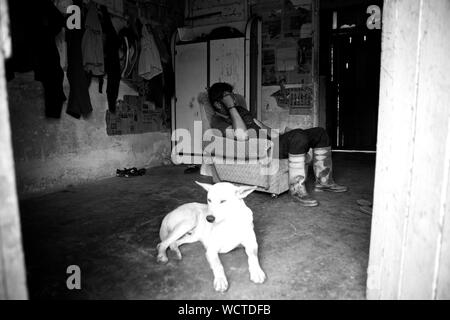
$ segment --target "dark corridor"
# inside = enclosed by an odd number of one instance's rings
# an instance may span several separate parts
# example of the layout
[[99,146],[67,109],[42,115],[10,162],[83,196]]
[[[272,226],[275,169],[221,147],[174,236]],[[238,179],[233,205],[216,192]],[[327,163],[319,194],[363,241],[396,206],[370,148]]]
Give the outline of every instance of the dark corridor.
[[343,9],[331,9],[322,11],[321,22],[321,45],[323,49],[321,57],[321,73],[327,77],[326,118],[327,130],[332,140],[333,149],[350,150],[363,150],[376,151],[378,115],[380,70],[381,48],[381,29],[375,28],[371,29],[367,26],[367,22],[371,15],[367,13],[368,6],[357,6]]

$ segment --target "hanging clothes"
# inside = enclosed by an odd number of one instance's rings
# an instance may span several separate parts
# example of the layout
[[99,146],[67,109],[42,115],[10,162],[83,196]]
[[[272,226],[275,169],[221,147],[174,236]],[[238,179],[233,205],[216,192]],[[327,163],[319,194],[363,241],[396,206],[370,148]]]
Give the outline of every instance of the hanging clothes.
[[[66,29],[67,57],[67,77],[69,82],[70,88],[69,98],[66,113],[78,119],[83,115],[85,117],[93,110],[90,99],[88,81],[83,66],[83,61],[81,45],[83,36],[83,30],[75,29]],[[74,1],[74,4],[81,6],[82,2],[81,0]]]
[[[31,49],[35,43],[36,39],[39,35],[36,31],[35,26],[39,23],[39,19],[35,14],[35,10],[39,9],[35,1],[29,0],[25,1],[25,4],[21,1],[8,0],[8,6],[10,27],[12,50],[12,54],[10,58],[5,61],[6,72],[8,81],[14,79],[14,72],[21,72],[19,73],[33,71],[37,63],[37,58]],[[23,10],[24,5],[30,9],[26,10]]]
[[149,80],[163,72],[160,56],[155,40],[152,34],[148,32],[147,27],[143,24],[142,30],[141,47],[141,51],[139,59],[138,71],[138,75],[147,80]]
[[138,62],[139,55],[140,49],[140,41],[138,40],[138,36],[134,33],[133,28],[129,27],[125,27],[119,31],[120,47],[119,53],[121,69],[121,75],[123,79],[133,79],[136,72],[135,67]]
[[115,113],[116,109],[116,103],[119,91],[121,76],[121,69],[119,55],[119,51],[121,43],[118,35],[112,23],[111,18],[105,5],[101,7],[102,17],[102,24],[103,34],[105,35],[104,52],[105,71],[107,75],[107,86],[106,93],[107,91],[108,108],[110,112]]
[[156,32],[153,28],[150,28],[150,30],[153,35],[158,49],[160,54],[161,61],[163,64],[167,63],[171,63],[171,56],[169,52],[168,46],[165,40],[165,36],[161,29]]
[[6,61],[6,73],[8,81],[14,79],[14,72],[25,72],[34,71],[35,80],[40,81],[44,89],[45,116],[51,118],[59,118],[62,110],[63,104],[66,99],[63,89],[63,85],[64,73],[61,67],[59,54],[55,39],[62,29],[65,23],[64,17],[50,0],[36,1],[28,0],[18,1],[8,0],[11,37],[12,41],[12,57]]
[[103,37],[101,25],[98,16],[97,8],[95,3],[92,0],[88,5],[88,9],[85,24],[85,31],[82,40],[82,50],[84,70],[94,76],[104,76],[104,64],[103,41]]
[[34,12],[39,22],[32,26],[38,38],[33,39],[34,44],[32,48],[35,50],[36,62],[34,69],[35,75],[35,79],[42,82],[44,88],[45,110],[46,117],[53,118],[60,118],[63,104],[66,99],[63,88],[64,73],[61,67],[59,54],[55,38],[60,32],[65,25],[65,21],[64,17],[51,1],[47,0],[39,3]]
[[60,65],[63,70],[63,71],[67,71],[67,44],[65,38],[65,29],[63,29],[56,37],[56,43],[58,51],[60,58]]

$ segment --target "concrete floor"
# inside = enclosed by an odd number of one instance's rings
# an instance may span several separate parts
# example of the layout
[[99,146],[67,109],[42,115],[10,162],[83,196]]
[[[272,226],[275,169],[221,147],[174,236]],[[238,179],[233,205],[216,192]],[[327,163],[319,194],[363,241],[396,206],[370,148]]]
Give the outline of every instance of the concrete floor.
[[[255,230],[259,244],[260,262],[269,279],[264,284],[256,285],[249,281],[246,255],[242,248],[221,256],[230,286],[225,294],[214,293],[211,274],[201,243],[188,244],[181,247],[184,257],[182,261],[170,260],[167,265],[156,264],[155,257],[160,223],[164,215],[179,205],[193,201],[206,202],[205,192],[192,181],[210,182],[210,178],[183,174],[183,166],[160,167],[149,170],[145,176],[132,178],[111,178],[85,185],[67,188],[63,191],[20,201],[24,246],[30,297],[41,299],[271,299],[364,299],[369,247],[371,217],[359,211],[355,200],[362,199],[372,200],[375,157],[371,155],[334,154],[336,181],[349,186],[350,191],[344,194],[323,193],[314,195],[321,205],[315,208],[304,208],[293,202],[287,193],[274,200],[266,193],[253,193],[245,201],[254,213]],[[70,265],[80,265],[82,290],[69,291],[66,287],[66,268]]]

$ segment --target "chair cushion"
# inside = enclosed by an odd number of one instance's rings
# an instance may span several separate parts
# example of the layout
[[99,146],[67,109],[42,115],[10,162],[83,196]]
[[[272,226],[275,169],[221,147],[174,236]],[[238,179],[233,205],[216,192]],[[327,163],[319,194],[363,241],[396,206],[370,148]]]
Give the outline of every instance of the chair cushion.
[[240,141],[215,135],[210,135],[209,131],[204,135],[206,143],[204,142],[203,154],[209,156],[216,158],[219,163],[221,159],[251,160],[263,160],[271,156],[271,152],[273,148],[273,142],[266,139],[251,139],[244,141]]

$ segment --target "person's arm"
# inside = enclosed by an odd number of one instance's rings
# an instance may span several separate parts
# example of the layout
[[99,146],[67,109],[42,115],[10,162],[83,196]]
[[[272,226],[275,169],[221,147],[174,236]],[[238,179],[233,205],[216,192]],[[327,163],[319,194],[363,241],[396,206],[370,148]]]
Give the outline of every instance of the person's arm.
[[[269,132],[271,132],[269,131],[273,129],[272,128],[266,125],[262,122],[256,119],[254,119],[254,122],[263,129],[265,129]],[[285,131],[280,131],[280,134],[286,133],[293,130],[293,129],[286,126],[284,130]]]
[[232,125],[234,130],[234,135],[236,139],[242,141],[242,140],[246,140],[248,138],[247,131],[247,127],[236,108],[237,107],[232,107],[228,109],[232,121]]
[[255,118],[253,120],[259,127],[268,131],[272,129],[272,128],[266,125],[262,122]]

